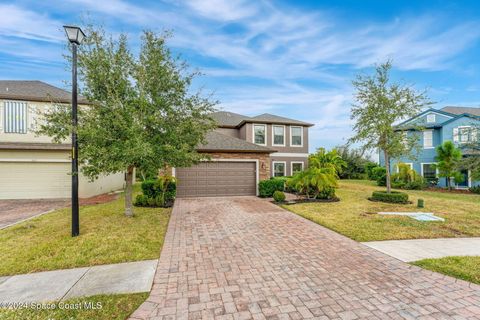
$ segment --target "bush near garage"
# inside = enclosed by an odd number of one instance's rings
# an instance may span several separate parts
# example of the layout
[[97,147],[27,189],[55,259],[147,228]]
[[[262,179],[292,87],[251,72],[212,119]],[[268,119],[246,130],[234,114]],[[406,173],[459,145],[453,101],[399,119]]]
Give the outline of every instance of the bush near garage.
[[405,204],[409,203],[408,198],[408,194],[401,192],[393,191],[390,193],[385,192],[387,191],[374,191],[371,198],[368,200],[377,201],[391,203],[396,203]]
[[275,191],[273,195],[273,198],[275,202],[284,202],[286,198],[285,193],[281,191]]
[[259,196],[263,198],[270,197],[272,197],[275,191],[285,191],[285,183],[287,179],[288,178],[282,177],[273,177],[268,180],[264,180],[260,181],[258,185],[259,189]]
[[176,194],[176,181],[174,177],[168,176],[162,176],[155,180],[149,180],[143,181],[141,185],[142,193],[136,197],[134,205],[141,207],[162,207],[164,208],[173,206],[174,201]]

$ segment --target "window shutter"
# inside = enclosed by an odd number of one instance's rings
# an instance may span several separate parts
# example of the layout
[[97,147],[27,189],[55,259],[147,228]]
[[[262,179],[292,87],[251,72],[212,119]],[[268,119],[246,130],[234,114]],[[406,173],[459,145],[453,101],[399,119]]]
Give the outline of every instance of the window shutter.
[[457,128],[453,128],[453,141],[456,143],[460,142],[459,141],[459,129]]

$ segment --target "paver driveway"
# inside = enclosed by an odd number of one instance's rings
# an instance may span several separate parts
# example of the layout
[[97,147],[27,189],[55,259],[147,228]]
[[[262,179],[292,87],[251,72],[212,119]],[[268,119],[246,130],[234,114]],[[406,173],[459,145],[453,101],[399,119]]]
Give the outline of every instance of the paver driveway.
[[265,201],[251,197],[229,198],[178,199],[173,211],[150,297],[132,316],[132,319],[298,319],[304,318],[335,319],[480,319],[480,287],[411,266],[365,246],[277,207]]

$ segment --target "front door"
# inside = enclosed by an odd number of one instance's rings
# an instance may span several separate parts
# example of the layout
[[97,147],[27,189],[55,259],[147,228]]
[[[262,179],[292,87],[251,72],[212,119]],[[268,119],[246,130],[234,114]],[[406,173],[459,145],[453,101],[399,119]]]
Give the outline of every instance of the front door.
[[468,188],[469,186],[469,177],[468,170],[462,170],[461,173],[463,175],[464,179],[463,181],[457,184],[457,187],[462,188]]

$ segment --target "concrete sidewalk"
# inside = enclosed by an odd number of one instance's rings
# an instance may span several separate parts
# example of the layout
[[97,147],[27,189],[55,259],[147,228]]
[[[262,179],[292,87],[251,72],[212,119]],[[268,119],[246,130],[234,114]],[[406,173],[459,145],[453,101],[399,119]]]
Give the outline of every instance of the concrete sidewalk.
[[404,240],[377,241],[367,242],[363,242],[363,244],[391,256],[403,261],[408,262],[416,261],[429,258],[440,258],[450,256],[480,256],[480,238],[442,238],[438,239],[426,239]]
[[144,261],[132,262],[71,269],[59,270],[11,276],[7,277],[0,277],[0,302],[38,302],[57,301],[76,297],[97,295],[98,294],[112,294],[146,292],[150,291],[158,260],[146,260]]

